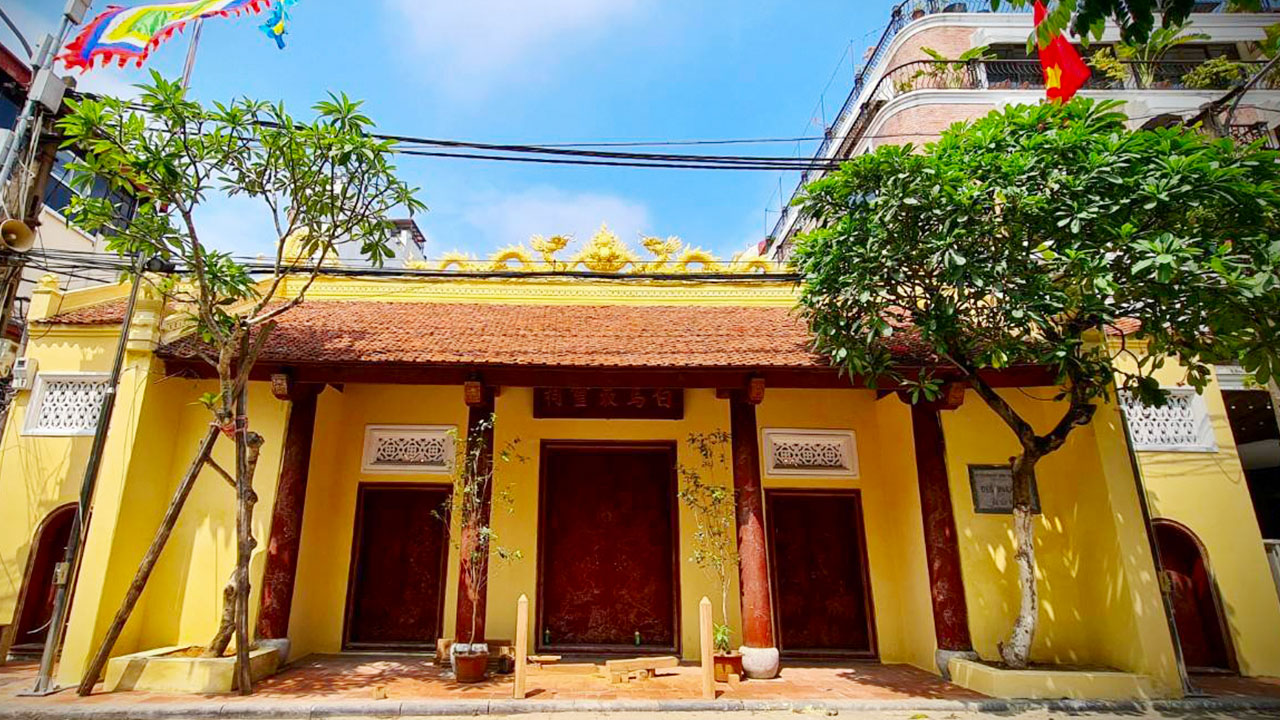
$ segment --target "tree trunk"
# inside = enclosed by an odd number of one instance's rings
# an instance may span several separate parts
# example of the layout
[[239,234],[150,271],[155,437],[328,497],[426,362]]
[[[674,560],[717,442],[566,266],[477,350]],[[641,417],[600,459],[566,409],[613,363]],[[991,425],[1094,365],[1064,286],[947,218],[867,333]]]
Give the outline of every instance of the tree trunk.
[[248,632],[248,609],[250,589],[249,564],[256,541],[252,535],[252,514],[257,498],[252,486],[252,481],[263,439],[259,434],[248,431],[247,406],[247,387],[242,385],[236,400],[237,518],[237,563],[235,573],[236,590],[235,597],[236,670],[238,691],[242,696],[252,693],[252,676],[250,664],[250,642]]
[[1277,426],[1280,427],[1280,385],[1274,377],[1267,383],[1267,388],[1270,395],[1271,403]]
[[217,631],[201,656],[209,658],[221,657],[229,645],[234,632],[235,624],[235,617],[234,613],[236,592],[237,588],[235,570],[232,574],[223,592],[223,613]]
[[1019,611],[1009,639],[999,647],[1001,657],[1010,668],[1021,669],[1026,667],[1038,620],[1038,593],[1036,584],[1031,484],[1037,457],[1024,450],[1023,454],[1014,460],[1012,467],[1012,482],[1014,534],[1016,544],[1015,561],[1020,598]]
[[202,441],[197,454],[176,489],[154,538],[142,560],[131,584],[103,640],[85,672],[77,691],[79,695],[86,696],[90,694],[108,659],[145,586],[176,523],[181,510],[201,470],[207,461],[219,431],[217,427],[211,425]]

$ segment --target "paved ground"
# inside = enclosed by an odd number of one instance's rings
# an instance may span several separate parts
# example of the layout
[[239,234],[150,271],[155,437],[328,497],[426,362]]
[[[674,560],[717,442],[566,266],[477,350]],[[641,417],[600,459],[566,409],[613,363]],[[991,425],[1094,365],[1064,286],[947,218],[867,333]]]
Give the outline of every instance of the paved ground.
[[[497,676],[485,682],[469,685],[455,683],[427,657],[342,655],[305,657],[257,686],[252,700],[491,700],[512,698],[512,676]],[[842,700],[973,699],[983,697],[910,666],[870,664],[833,666],[787,667],[777,680],[743,682],[737,689],[722,685],[718,694],[725,699],[807,700],[812,699]],[[531,671],[528,684],[529,700],[680,700],[700,697],[699,668],[687,666],[663,671],[651,680],[614,685],[598,675],[547,671]],[[47,698],[23,698],[13,697],[33,684],[34,664],[22,664],[0,667],[0,703],[42,706],[55,704],[66,707],[103,702],[135,704],[191,700],[190,696],[137,692],[107,694],[99,692],[88,698],[79,698],[69,691]]]
[[[43,699],[16,696],[33,685],[34,664],[0,666],[0,718],[108,717],[112,718],[347,717],[437,716],[517,713],[534,719],[555,714],[555,720],[595,720],[607,710],[626,710],[625,720],[647,720],[656,715],[692,720],[737,709],[735,717],[765,720],[803,720],[804,716],[908,720],[966,720],[993,717],[1044,720],[1072,717],[1134,717],[1280,718],[1280,680],[1250,680],[1228,677],[1196,678],[1211,697],[1183,703],[1136,704],[1104,707],[1066,703],[1047,709],[1042,705],[992,700],[953,685],[915,668],[874,663],[785,668],[779,680],[743,682],[737,689],[722,684],[716,701],[699,701],[697,667],[679,667],[647,681],[615,686],[600,676],[546,671],[529,675],[529,700],[512,701],[510,676],[474,685],[457,685],[423,656],[308,656],[260,684],[252,697],[182,695],[138,692],[98,693],[83,699],[68,690]],[[1089,714],[1083,710],[1116,710],[1119,714]],[[1219,703],[1236,703],[1227,713]],[[1258,703],[1269,703],[1266,711],[1255,709]]]

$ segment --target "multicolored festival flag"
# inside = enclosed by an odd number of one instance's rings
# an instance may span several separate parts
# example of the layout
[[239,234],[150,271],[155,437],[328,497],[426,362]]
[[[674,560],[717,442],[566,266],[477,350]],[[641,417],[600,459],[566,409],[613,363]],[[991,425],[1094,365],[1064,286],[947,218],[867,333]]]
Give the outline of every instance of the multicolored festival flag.
[[210,17],[237,16],[245,12],[256,14],[282,0],[196,0],[187,2],[151,3],[130,8],[110,6],[83,29],[58,58],[69,68],[79,68],[82,72],[92,69],[96,65],[106,65],[113,62],[123,67],[132,60],[140,67],[155,48],[183,29],[188,23]]
[[[1063,34],[1059,33],[1047,46],[1038,46],[1039,54],[1045,81],[1047,99],[1066,102],[1087,82],[1091,74],[1089,68]],[[1034,23],[1037,27],[1047,18],[1047,10],[1041,0],[1036,0],[1034,4]]]

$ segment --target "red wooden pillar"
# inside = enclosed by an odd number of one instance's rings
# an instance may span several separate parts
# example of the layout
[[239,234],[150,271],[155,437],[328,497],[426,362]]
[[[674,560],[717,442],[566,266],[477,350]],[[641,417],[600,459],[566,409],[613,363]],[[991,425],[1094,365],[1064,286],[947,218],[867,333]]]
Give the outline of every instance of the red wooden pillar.
[[730,422],[738,540],[739,573],[743,630],[743,663],[746,674],[753,678],[770,678],[778,675],[779,659],[775,641],[760,473],[760,458],[755,407],[764,394],[735,391],[730,394]]
[[317,400],[321,385],[301,385],[290,389],[291,407],[284,442],[282,464],[273,507],[270,536],[267,552],[256,633],[259,639],[287,639],[298,558]]
[[932,605],[940,667],[945,674],[945,658],[956,653],[968,653],[972,651],[957,536],[946,465],[945,446],[937,404],[916,404],[911,407],[913,433]]
[[[477,548],[480,538],[475,527],[461,533],[459,545],[460,563],[455,638],[458,643],[477,643],[485,641],[485,618],[487,603],[487,582],[480,583],[474,588],[468,580],[472,564],[477,565],[478,575],[487,579],[488,547]],[[467,442],[478,434],[485,448],[479,459],[478,473],[488,473],[493,468],[493,422],[484,422],[493,416],[494,402],[492,388],[474,386],[468,381],[466,393],[469,408]],[[487,525],[491,508],[492,482],[488,482],[486,486],[478,525]]]

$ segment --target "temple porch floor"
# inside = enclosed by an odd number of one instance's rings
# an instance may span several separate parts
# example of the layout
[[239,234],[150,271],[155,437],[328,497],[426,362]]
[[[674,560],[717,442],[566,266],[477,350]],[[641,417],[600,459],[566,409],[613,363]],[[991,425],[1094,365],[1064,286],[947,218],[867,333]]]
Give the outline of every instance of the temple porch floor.
[[[274,676],[259,683],[252,696],[198,696],[145,692],[101,693],[82,699],[69,689],[44,698],[17,697],[34,684],[35,663],[16,663],[0,666],[0,709],[43,715],[51,712],[94,713],[96,707],[116,714],[133,709],[144,715],[148,708],[207,702],[219,704],[222,714],[233,714],[238,703],[259,711],[265,706],[278,705],[281,711],[294,704],[336,701],[374,705],[399,701],[461,701],[510,700],[513,680],[508,674],[473,686],[456,684],[426,656],[378,654],[311,655],[294,661]],[[980,700],[984,697],[910,666],[859,662],[803,665],[792,661],[777,679],[744,681],[737,689],[718,684],[718,700],[843,702],[950,701]],[[651,680],[612,686],[604,677],[531,671],[527,703],[543,701],[681,701],[698,700],[699,668],[687,665],[664,671]],[[1198,686],[1215,698],[1280,699],[1280,679],[1196,676]]]

